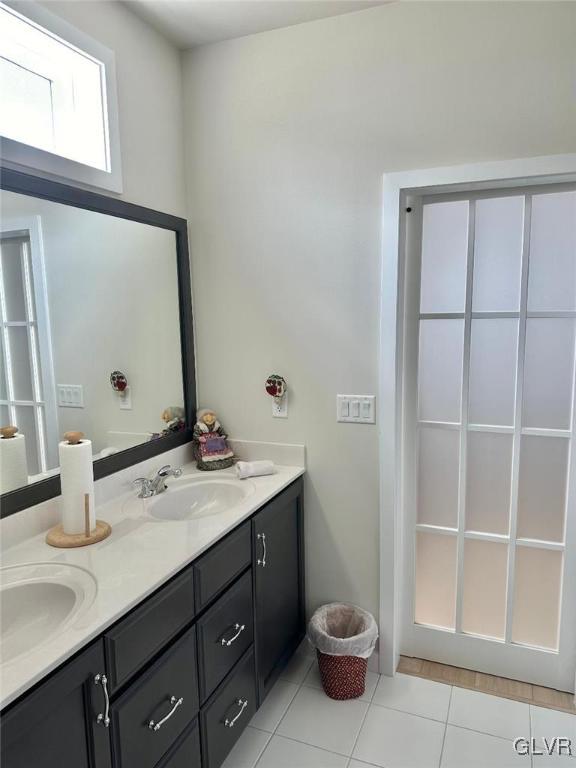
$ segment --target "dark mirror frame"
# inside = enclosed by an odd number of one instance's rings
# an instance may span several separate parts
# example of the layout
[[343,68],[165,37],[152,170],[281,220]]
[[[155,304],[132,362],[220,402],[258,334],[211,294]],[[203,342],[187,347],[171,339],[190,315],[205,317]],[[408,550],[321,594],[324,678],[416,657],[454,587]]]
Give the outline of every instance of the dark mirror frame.
[[[2,168],[0,172],[0,189],[47,200],[174,231],[176,235],[176,250],[184,400],[187,426],[185,430],[125,450],[93,462],[94,479],[97,480],[191,441],[196,407],[196,398],[192,299],[187,227],[187,220],[110,197],[8,169]],[[60,494],[60,476],[56,475],[0,496],[0,519],[54,497]]]

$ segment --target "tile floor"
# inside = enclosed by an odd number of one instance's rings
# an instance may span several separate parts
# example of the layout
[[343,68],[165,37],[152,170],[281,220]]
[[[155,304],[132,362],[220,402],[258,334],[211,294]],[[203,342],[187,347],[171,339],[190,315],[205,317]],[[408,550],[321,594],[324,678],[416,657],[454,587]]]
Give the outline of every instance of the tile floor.
[[519,756],[513,751],[512,740],[517,737],[535,738],[537,747],[544,752],[542,737],[564,736],[571,739],[576,754],[576,715],[565,713],[403,674],[387,679],[369,671],[365,696],[354,701],[337,702],[326,697],[322,690],[315,658],[301,650],[294,657],[224,764],[223,768],[378,768],[556,768],[576,768],[576,757],[558,756]]
[[573,694],[528,683],[430,661],[401,655],[397,670],[399,672],[454,686],[476,690],[501,697],[520,701],[540,707],[545,707],[571,713],[576,715],[576,707]]

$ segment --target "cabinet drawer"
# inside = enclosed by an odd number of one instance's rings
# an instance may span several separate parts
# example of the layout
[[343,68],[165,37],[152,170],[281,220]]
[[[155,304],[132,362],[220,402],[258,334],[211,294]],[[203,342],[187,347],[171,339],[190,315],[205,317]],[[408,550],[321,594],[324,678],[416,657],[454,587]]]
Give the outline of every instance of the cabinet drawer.
[[253,640],[252,571],[249,570],[230,588],[222,595],[197,624],[198,640],[200,697],[203,702],[207,698],[252,644]]
[[252,648],[229,677],[213,695],[201,712],[201,730],[203,761],[203,768],[218,768],[222,763],[238,739],[256,711],[256,697],[254,659]]
[[179,739],[177,743],[174,747],[161,761],[156,768],[201,768],[200,738],[198,721],[195,720],[192,727],[185,732]]
[[[173,744],[179,735],[195,716],[198,710],[198,697],[195,648],[196,644],[195,628],[192,628],[166,651],[112,706],[112,730],[114,741],[117,768],[152,768]],[[153,720],[156,728],[149,725]]]
[[110,690],[114,691],[123,684],[173,637],[194,618],[194,596],[193,569],[189,568],[134,610],[123,620],[104,634]]
[[233,532],[202,557],[194,565],[196,605],[198,611],[203,608],[242,572],[251,562],[251,547],[250,524],[248,521]]

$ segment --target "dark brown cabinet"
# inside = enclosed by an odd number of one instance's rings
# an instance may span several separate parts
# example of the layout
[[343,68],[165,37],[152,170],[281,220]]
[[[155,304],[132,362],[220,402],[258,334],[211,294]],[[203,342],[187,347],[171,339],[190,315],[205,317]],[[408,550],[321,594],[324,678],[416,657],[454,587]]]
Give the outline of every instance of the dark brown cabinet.
[[202,709],[201,716],[201,725],[203,768],[219,768],[257,709],[254,658],[252,648],[245,655],[234,670],[220,686]]
[[1,713],[1,768],[219,768],[303,637],[305,629],[304,596],[302,479],[297,480],[106,631],[101,637]]
[[153,768],[197,714],[199,706],[196,655],[196,630],[193,626],[181,638],[171,645],[147,671],[116,700],[111,709],[111,727],[116,768]]
[[202,702],[210,695],[253,643],[253,619],[252,574],[249,570],[206,612],[197,624],[198,636],[200,693]]
[[196,719],[193,724],[178,740],[174,746],[157,767],[158,768],[202,768],[201,760],[199,726]]
[[104,633],[105,648],[110,691],[114,692],[136,674],[142,666],[170,641],[175,635],[192,621],[195,615],[194,604],[194,587],[193,572],[191,568],[187,568],[167,585],[138,606],[112,628]]
[[197,610],[201,610],[208,605],[251,564],[250,522],[246,522],[237,528],[194,563],[196,606]]
[[109,730],[103,722],[107,712],[107,697],[101,680],[105,671],[103,643],[99,640],[87,648],[78,656],[25,697],[23,701],[3,715],[1,726],[1,765],[5,768],[112,768],[110,747]]
[[290,657],[303,638],[305,629],[303,542],[302,481],[298,480],[255,515],[252,521],[253,534],[255,598],[257,674],[260,704],[262,702]]

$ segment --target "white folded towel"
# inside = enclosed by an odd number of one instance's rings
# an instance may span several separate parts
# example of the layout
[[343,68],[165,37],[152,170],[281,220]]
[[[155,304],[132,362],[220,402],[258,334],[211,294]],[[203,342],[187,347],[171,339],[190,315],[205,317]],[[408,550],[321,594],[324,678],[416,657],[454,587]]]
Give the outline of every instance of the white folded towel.
[[262,460],[263,461],[244,462],[239,460],[236,464],[236,471],[239,479],[244,479],[249,477],[274,474],[275,470],[274,464],[272,461]]

